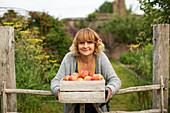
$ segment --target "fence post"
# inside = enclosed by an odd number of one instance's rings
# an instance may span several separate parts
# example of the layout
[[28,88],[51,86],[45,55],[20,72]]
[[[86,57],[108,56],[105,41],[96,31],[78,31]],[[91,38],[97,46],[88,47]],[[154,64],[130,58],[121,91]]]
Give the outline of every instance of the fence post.
[[153,84],[160,84],[160,76],[163,76],[163,82],[165,87],[163,92],[164,100],[164,108],[161,108],[161,100],[160,90],[153,90],[153,103],[152,108],[155,109],[166,109],[168,112],[168,99],[169,77],[169,24],[157,24],[153,26]]
[[[2,87],[2,81],[5,81],[7,86],[7,89],[16,89],[15,71],[15,67],[14,52],[14,29],[13,27],[5,26],[0,26],[0,90]],[[7,94],[7,107],[8,105],[7,111],[10,112],[16,112],[17,110],[17,105],[16,94]],[[2,95],[1,98],[2,100]]]
[[1,89],[2,94],[1,101],[1,112],[3,113],[7,113],[7,95],[5,91],[6,87],[6,82],[3,81],[2,86],[2,91]]

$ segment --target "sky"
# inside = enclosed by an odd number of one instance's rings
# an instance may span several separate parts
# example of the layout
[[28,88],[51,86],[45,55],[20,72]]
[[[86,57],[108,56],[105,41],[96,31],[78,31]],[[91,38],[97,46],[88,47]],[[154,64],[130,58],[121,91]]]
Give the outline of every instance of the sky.
[[[88,16],[88,14],[92,13],[97,9],[106,1],[112,2],[115,0],[0,0],[0,17],[8,8],[5,7],[10,7],[14,8],[20,12],[24,13],[26,9],[26,11],[36,11],[45,12],[55,17],[60,19],[67,18],[83,18]],[[125,0],[126,8],[129,9],[131,5],[132,7],[132,12],[136,14],[143,14],[143,13],[140,9],[140,5],[138,1],[139,0]]]

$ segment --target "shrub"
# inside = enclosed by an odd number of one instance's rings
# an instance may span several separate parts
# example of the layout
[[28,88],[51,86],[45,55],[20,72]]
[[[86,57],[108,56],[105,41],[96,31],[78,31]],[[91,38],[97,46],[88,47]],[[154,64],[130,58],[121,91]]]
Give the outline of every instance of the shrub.
[[119,56],[119,59],[121,63],[126,64],[132,64],[134,61],[133,56],[134,58],[134,54],[130,53],[128,54],[124,54]]

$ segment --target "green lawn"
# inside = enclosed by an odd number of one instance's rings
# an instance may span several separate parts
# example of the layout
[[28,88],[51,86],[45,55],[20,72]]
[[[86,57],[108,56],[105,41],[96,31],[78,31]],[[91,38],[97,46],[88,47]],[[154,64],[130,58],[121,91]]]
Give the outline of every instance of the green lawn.
[[[131,94],[115,95],[114,95],[112,100],[111,100],[109,104],[110,106],[110,110],[113,111],[138,111],[140,107],[140,109],[146,108],[146,103],[148,106],[146,99],[147,98],[143,98],[139,99],[139,94],[140,93],[129,93]],[[142,85],[143,83],[140,79],[140,83],[138,79],[138,78],[135,73],[134,73],[123,66],[117,62],[115,61],[111,61],[112,65],[120,79],[122,83],[121,89],[124,88]],[[55,103],[44,103],[41,105],[42,113],[55,113],[53,112],[59,113],[63,113],[62,104],[61,104],[57,102]],[[140,95],[143,95],[145,97],[149,97],[145,94],[148,92],[141,92]],[[140,103],[141,103],[139,107],[139,101],[140,99]],[[151,107],[151,103],[149,106]]]

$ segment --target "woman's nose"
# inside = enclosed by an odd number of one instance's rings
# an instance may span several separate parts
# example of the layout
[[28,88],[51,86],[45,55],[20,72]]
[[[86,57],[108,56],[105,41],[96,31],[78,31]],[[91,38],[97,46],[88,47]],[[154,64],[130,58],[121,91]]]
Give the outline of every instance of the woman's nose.
[[86,41],[84,44],[84,47],[87,47],[88,45],[88,43]]

